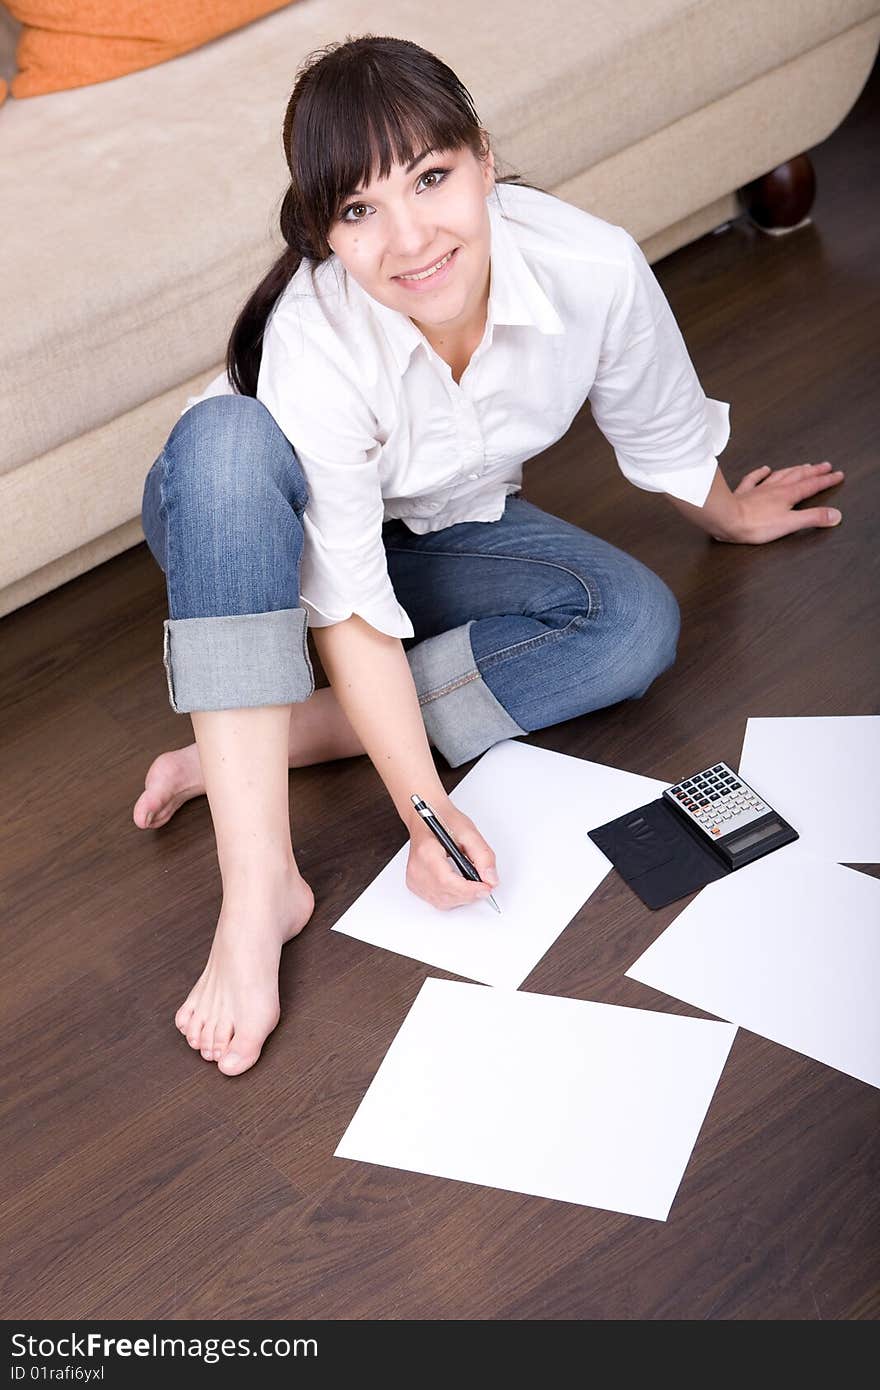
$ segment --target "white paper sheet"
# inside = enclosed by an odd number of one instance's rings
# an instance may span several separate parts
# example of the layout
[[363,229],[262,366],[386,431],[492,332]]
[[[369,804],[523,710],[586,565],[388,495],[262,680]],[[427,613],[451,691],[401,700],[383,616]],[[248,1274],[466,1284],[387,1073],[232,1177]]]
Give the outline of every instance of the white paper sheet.
[[662,1220],[666,1220],[736,1033],[733,1026],[641,1010],[427,979],[338,1146],[337,1156]]
[[876,1086],[880,1084],[880,882],[869,875],[806,854],[795,842],[705,887],[627,972],[628,976]]
[[749,718],[738,771],[799,833],[803,847],[819,856],[841,863],[880,863],[880,716]]
[[483,983],[517,989],[611,868],[610,862],[588,837],[587,831],[658,796],[670,784],[507,739],[491,748],[457,786],[450,799],[471,818],[495,852],[500,882],[494,893],[501,915],[486,901],[442,912],[410,892],[404,881],[409,844],[404,846],[335,924],[334,930]]

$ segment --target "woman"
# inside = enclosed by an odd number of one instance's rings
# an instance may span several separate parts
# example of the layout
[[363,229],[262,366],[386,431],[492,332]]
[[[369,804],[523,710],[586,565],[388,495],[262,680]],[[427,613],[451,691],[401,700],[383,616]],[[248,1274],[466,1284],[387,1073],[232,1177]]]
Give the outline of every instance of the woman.
[[[498,880],[492,849],[444,793],[428,744],[456,767],[500,741],[642,694],[675,659],[680,613],[668,587],[634,558],[518,497],[522,465],[563,435],[587,397],[625,475],[639,488],[664,493],[683,515],[719,540],[754,543],[840,519],[826,508],[792,512],[793,504],[841,480],[828,463],[781,470],[754,469],[731,494],[715,461],[728,439],[727,405],[705,398],[665,298],[636,243],[626,232],[517,179],[496,177],[493,154],[466,90],[445,63],[409,41],[366,35],[312,54],[297,76],[283,131],[291,178],[280,216],[286,251],[251,297],[232,331],[225,373],[185,410],[146,480],[142,523],[151,551],[167,575],[169,603],[164,656],[172,708],[191,714],[196,743],[155,760],[133,815],[139,827],[162,825],[186,798],[206,791],[215,828],[224,899],[208,963],[174,1020],[192,1047],[230,1076],[251,1067],[279,1017],[278,968],[282,945],[304,927],[315,905],[290,845],[287,768],[367,752],[410,835],[407,885],[441,911],[485,897]],[[475,864],[483,882],[465,881],[411,808],[413,791],[431,803]],[[316,692],[305,641],[308,625],[331,686]]]

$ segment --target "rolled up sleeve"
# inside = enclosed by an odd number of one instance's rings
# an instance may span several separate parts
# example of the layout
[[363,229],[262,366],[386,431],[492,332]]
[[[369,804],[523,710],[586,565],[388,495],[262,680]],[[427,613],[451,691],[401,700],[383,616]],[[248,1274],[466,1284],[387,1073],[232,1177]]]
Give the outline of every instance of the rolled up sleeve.
[[372,412],[350,375],[315,334],[279,325],[273,317],[266,328],[257,394],[294,448],[303,470],[309,495],[303,518],[304,536],[299,597],[313,627],[330,626],[356,614],[382,633],[403,638],[415,635],[409,616],[397,601],[389,575],[382,535],[384,508],[378,466],[381,444],[374,438]]
[[729,404],[705,397],[674,315],[638,243],[625,232],[628,252],[627,274],[609,314],[596,378],[588,396],[595,421],[613,448],[621,472],[632,483],[643,490],[666,493],[697,506],[704,504],[716,472],[717,458],[730,439]]

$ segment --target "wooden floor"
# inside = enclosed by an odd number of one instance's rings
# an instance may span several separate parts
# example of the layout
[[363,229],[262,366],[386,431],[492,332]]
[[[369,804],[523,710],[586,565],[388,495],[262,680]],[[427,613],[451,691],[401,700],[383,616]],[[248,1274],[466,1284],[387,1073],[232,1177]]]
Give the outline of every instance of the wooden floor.
[[[160,832],[139,832],[130,816],[148,764],[160,750],[190,741],[190,721],[170,710],[161,658],[165,582],[143,544],[0,622],[2,757],[3,1080],[2,1303],[5,1318],[874,1319],[880,1312],[880,1099],[877,1090],[741,1029],[666,1224],[339,1159],[331,1155],[425,977],[438,972],[328,930],[402,843],[401,825],[366,758],[291,773],[292,821],[300,866],[318,897],[313,923],[282,958],[282,1020],[254,1071],[231,1080],[191,1051],[171,1019],[205,963],[221,899],[207,802],[191,802]],[[585,408],[565,439],[527,467],[525,496],[640,557],[673,587],[684,614],[678,663],[642,698],[531,736],[535,745],[672,780],[721,757],[737,765],[747,716],[854,715],[878,711],[878,401],[880,88],[876,74],[845,124],[813,154],[819,182],[812,226],[775,240],[740,220],[656,265],[708,395],[731,402],[732,440],[721,461],[731,484],[752,468],[829,459],[848,474],[834,495],[845,517],[836,531],[804,533],[762,548],[710,542],[660,498],[628,486]],[[526,990],[693,1015],[696,1011],[623,977],[625,970],[682,908],[649,913],[612,872],[525,982]],[[353,853],[338,808],[356,809],[369,828],[368,849]],[[466,773],[440,764],[449,789]]]

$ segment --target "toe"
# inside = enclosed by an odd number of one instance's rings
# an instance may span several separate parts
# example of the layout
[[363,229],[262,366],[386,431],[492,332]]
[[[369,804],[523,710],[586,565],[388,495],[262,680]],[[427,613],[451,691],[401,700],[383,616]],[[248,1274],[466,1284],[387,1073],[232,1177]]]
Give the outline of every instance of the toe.
[[183,1034],[187,1032],[189,1023],[194,1011],[194,1006],[186,1002],[178,1009],[174,1019],[175,1025]]
[[232,1019],[223,1019],[215,1026],[213,1045],[213,1058],[217,1062],[228,1049],[233,1033]]
[[138,799],[133,809],[133,818],[136,825],[140,828],[148,828],[158,820],[164,805],[162,797],[151,791],[145,790]]
[[251,1067],[258,1060],[264,1040],[256,1036],[236,1032],[229,1048],[218,1061],[218,1068],[228,1075],[238,1075]]
[[201,1046],[201,1038],[204,1025],[204,1020],[194,1014],[186,1031],[187,1040],[190,1046],[195,1050],[199,1050]]

